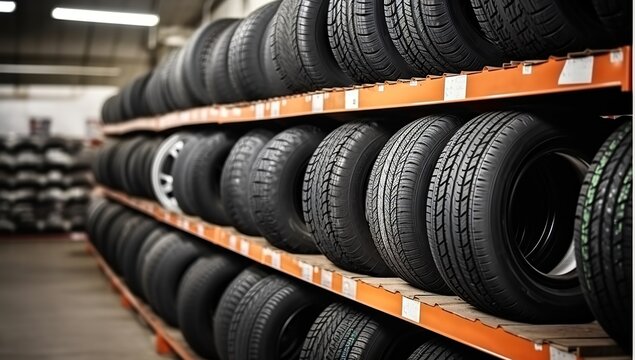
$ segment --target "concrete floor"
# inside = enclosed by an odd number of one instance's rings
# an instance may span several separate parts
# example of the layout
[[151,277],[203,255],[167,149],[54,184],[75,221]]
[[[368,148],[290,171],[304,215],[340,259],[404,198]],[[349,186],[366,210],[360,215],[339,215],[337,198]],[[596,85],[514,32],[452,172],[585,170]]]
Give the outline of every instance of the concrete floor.
[[0,240],[0,359],[133,359],[137,360],[161,358],[154,351],[152,333],[140,324],[131,313],[120,306],[119,300],[99,271],[93,258],[85,252],[84,242]]

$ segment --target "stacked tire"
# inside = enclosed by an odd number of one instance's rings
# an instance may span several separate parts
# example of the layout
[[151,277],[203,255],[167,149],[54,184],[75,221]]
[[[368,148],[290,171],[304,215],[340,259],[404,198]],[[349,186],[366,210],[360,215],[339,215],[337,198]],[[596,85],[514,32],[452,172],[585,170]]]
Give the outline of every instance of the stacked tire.
[[91,182],[90,174],[88,169],[93,156],[92,152],[84,149],[81,141],[57,137],[0,137],[0,233],[31,232],[55,232],[78,231],[83,229]]
[[593,48],[607,48],[632,43],[632,2],[592,0],[581,4],[558,0],[475,0],[460,2],[448,0],[369,1],[355,0],[283,0],[271,2],[255,10],[243,19],[222,19],[203,24],[182,48],[169,53],[153,71],[137,78],[104,103],[102,113],[103,122],[111,123],[209,104],[235,103],[330,88],[481,69],[486,66],[499,66],[511,60],[529,60]]

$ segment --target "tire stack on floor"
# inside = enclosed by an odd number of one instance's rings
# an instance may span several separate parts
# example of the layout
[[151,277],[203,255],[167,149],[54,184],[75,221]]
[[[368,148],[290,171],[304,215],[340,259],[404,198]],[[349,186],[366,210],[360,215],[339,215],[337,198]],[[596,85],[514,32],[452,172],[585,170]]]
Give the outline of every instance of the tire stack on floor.
[[90,207],[87,228],[91,242],[108,264],[124,281],[132,293],[149,304],[152,310],[168,325],[179,328],[190,347],[201,357],[212,359],[340,359],[344,358],[383,359],[437,359],[441,356],[455,358],[488,359],[488,356],[446,339],[438,338],[414,326],[402,324],[397,320],[349,302],[338,302],[328,293],[255,264],[184,233],[170,230],[152,219],[104,199],[95,199]]
[[632,43],[632,1],[589,0],[582,4],[560,0],[477,0],[465,1],[441,0],[417,1],[306,0],[285,0],[271,2],[255,10],[244,19],[221,19],[202,25],[182,48],[169,53],[153,71],[137,78],[104,103],[101,117],[107,124],[204,105],[243,102],[330,88],[482,69],[486,66],[499,66],[511,60],[534,60],[592,48],[603,49]]
[[[102,169],[111,187],[157,199],[164,208],[198,217],[207,222],[223,226],[231,225],[246,235],[261,236],[280,249],[295,253],[321,253],[344,270],[382,277],[399,276],[418,288],[438,294],[455,294],[482,311],[511,320],[533,323],[577,323],[592,320],[592,311],[604,326],[617,339],[623,339],[626,326],[610,325],[616,314],[622,314],[632,291],[629,286],[631,226],[627,203],[631,195],[629,145],[630,117],[613,121],[577,115],[587,126],[581,129],[569,121],[556,121],[565,113],[530,113],[502,110],[471,117],[444,114],[427,116],[407,124],[396,132],[377,121],[355,120],[335,128],[300,125],[281,130],[257,128],[242,134],[237,129],[177,132],[162,140],[138,135],[106,148],[99,154],[100,164],[111,164],[110,171]],[[596,218],[605,212],[616,217],[602,221],[615,224],[614,231],[598,232]],[[616,256],[614,270],[594,270],[599,257]],[[615,308],[595,305],[601,299],[611,298],[615,295]],[[136,192],[125,184],[145,183],[145,192]],[[606,240],[622,251],[606,253]],[[616,131],[597,154],[602,138]],[[604,170],[609,157],[618,156],[608,170]],[[614,291],[604,290],[608,284],[620,284]],[[151,144],[146,155],[139,151],[145,144]],[[611,180],[610,186],[599,186],[597,182]],[[133,166],[135,159],[150,165]],[[614,146],[621,146],[619,154],[614,156]],[[598,194],[599,188],[610,195]]]
[[91,184],[91,178],[88,170],[93,155],[90,151],[83,149],[83,145],[80,141],[55,137],[0,137],[0,233],[21,233],[78,231],[83,229]]

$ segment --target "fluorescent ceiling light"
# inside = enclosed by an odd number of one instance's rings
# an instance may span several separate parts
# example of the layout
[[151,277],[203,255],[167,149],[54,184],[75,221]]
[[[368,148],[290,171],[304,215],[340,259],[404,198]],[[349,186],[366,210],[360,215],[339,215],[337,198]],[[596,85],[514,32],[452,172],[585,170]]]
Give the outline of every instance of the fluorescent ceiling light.
[[11,74],[44,75],[63,75],[86,76],[109,77],[116,77],[121,73],[121,69],[116,67],[77,66],[61,65],[41,65],[19,64],[0,64],[0,73]]
[[151,14],[133,13],[91,10],[56,7],[52,12],[53,19],[89,22],[126,25],[143,26],[154,26],[158,24],[159,20],[158,16]]
[[16,5],[17,4],[13,1],[0,1],[0,13],[10,13],[14,11],[15,11]]

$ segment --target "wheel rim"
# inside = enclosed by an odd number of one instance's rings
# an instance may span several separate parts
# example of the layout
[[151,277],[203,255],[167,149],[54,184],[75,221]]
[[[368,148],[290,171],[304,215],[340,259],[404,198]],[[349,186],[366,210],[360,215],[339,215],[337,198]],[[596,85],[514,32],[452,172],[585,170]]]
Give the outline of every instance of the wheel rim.
[[177,212],[182,212],[173,193],[173,182],[172,169],[175,162],[189,137],[183,134],[177,133],[164,140],[157,150],[153,160],[151,173],[152,187],[157,199],[163,206],[169,210]]
[[588,164],[581,157],[558,150],[547,150],[535,155],[524,164],[515,178],[507,207],[508,241],[513,249],[512,253],[519,259],[521,264],[535,274],[553,279],[568,279],[575,277],[576,263],[574,251],[573,228],[578,195]]

